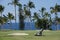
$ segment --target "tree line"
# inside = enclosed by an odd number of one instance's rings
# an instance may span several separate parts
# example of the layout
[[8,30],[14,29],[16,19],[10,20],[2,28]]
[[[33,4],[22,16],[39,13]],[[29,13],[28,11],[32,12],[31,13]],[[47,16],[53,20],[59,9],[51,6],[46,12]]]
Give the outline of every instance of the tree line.
[[[30,1],[26,4],[22,5],[19,1],[20,0],[14,0],[10,3],[7,4],[10,5],[8,4],[14,5],[15,13],[14,11],[15,15],[15,16],[11,13],[9,12],[7,16],[3,14],[2,16],[2,12],[3,12],[5,7],[2,5],[0,5],[0,28],[1,30],[1,26],[6,23],[10,22],[9,25],[10,23],[10,28],[12,26],[11,23],[12,23],[11,20],[15,20],[15,24],[16,22],[16,13],[17,15],[16,10],[16,6],[18,6],[18,10],[19,14],[18,12],[19,16],[18,19],[19,17],[19,26],[20,30],[24,30],[25,23],[24,22],[25,19],[28,18],[29,18],[31,22],[32,20],[35,24],[36,28],[41,29],[41,28],[46,29],[50,29],[50,27],[52,24],[54,20],[55,21],[57,26],[58,23],[60,23],[60,18],[58,16],[57,12],[60,12],[60,4],[59,6],[56,2],[56,5],[54,7],[50,7],[50,13],[46,11],[46,8],[45,7],[41,7],[41,10],[40,8],[39,13],[37,12],[32,13],[35,15],[32,16],[31,12],[32,12],[31,9],[34,8],[35,10],[35,4],[31,1]],[[55,17],[53,21],[52,18],[51,17],[53,16],[50,16],[54,13],[55,15]]]

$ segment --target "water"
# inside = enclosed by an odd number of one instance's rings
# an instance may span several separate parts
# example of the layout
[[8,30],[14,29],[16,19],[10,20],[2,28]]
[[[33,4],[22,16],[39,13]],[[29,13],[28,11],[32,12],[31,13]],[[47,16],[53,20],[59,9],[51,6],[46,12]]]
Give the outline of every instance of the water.
[[[3,29],[10,29],[15,30],[19,30],[19,23],[12,23],[11,28],[9,24],[5,24],[0,28]],[[34,23],[33,22],[31,23],[25,23],[25,28],[23,29],[28,30],[35,30],[36,28]],[[54,24],[50,27],[54,30],[56,30],[56,25]],[[60,24],[58,24],[58,30],[60,30]]]
[[[15,30],[19,30],[19,23],[12,23],[11,28],[9,24],[5,24],[0,28],[3,29],[10,29]],[[25,23],[25,28],[23,29],[28,30],[35,30],[36,29],[34,25],[36,24],[33,23]]]
[[[56,25],[54,24],[53,23],[51,27],[53,30],[60,30],[60,24]],[[57,26],[57,29],[56,28]]]

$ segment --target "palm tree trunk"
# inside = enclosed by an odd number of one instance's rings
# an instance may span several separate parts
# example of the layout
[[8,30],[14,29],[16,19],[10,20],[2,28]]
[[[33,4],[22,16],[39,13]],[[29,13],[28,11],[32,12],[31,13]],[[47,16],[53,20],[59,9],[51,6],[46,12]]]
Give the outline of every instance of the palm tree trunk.
[[16,22],[16,5],[14,5],[15,9],[15,24]]
[[10,19],[10,29],[12,29],[12,24]]
[[[31,28],[31,15],[28,17],[30,18],[30,22],[29,23]],[[30,7],[29,10],[30,11]],[[32,13],[30,13],[30,14],[31,14]]]
[[56,25],[56,30],[58,30],[58,26],[57,19],[58,18],[57,13],[55,13]]
[[24,16],[22,14],[22,10],[23,9],[19,8],[19,30],[24,30],[24,25],[25,27],[24,20]]
[[35,36],[42,36],[44,29],[42,29],[37,33],[36,32]]
[[24,30],[24,25],[25,27],[24,23],[24,19],[22,15],[20,13],[19,16],[19,24],[20,28],[19,26],[20,30]]
[[42,15],[42,18],[44,18],[43,13],[43,11],[41,15]]
[[1,16],[2,18],[2,14],[1,12]]
[[57,17],[57,13],[55,13],[55,17],[57,20],[58,15]]
[[58,30],[58,23],[56,26],[56,30]]
[[1,24],[0,26],[0,31],[1,29]]

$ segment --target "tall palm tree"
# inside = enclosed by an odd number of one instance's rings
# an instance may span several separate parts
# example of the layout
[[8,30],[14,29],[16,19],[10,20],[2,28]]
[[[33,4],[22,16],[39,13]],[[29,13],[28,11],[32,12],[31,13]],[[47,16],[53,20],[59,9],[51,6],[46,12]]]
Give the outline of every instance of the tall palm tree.
[[9,12],[7,16],[8,16],[8,19],[10,23],[10,29],[12,25],[11,19],[12,21],[14,19],[14,15],[13,17],[12,13]]
[[57,5],[56,3],[55,7],[50,7],[51,11],[51,13],[55,13],[55,19],[57,19],[58,15],[57,14],[58,10],[57,9]]
[[[2,15],[3,9],[4,11],[4,6],[0,5],[0,16],[1,14],[0,19],[0,26],[3,24],[2,17],[3,19]],[[0,29],[1,29],[1,28],[0,27]]]
[[0,15],[0,29],[1,31],[1,27],[3,23],[2,18]]
[[9,4],[14,5],[15,11],[15,24],[16,22],[16,6],[19,2],[18,1],[20,0],[13,0],[12,3],[8,3],[9,6]]
[[25,18],[30,18],[28,19],[31,23],[31,10],[29,9],[35,8],[35,6],[33,2],[29,0],[28,4],[26,5],[25,3],[24,8],[25,16],[28,16]]
[[30,2],[26,5],[25,3],[24,8],[24,10],[27,17],[28,15],[30,19],[31,17],[31,13],[30,9],[35,8],[35,6],[33,2],[32,1],[28,1]]
[[[58,10],[57,9],[58,7],[57,2],[55,6],[56,7],[51,7],[50,10],[51,8],[51,13],[55,13],[55,17],[56,23],[57,21],[58,15],[57,14]],[[57,28],[57,22],[56,24],[56,31],[58,27]]]
[[16,5],[19,7],[19,30],[24,30],[24,25],[25,27],[24,22],[24,15],[22,7],[22,4],[20,3]]
[[0,13],[2,17],[2,13],[4,10],[4,6],[0,5]]

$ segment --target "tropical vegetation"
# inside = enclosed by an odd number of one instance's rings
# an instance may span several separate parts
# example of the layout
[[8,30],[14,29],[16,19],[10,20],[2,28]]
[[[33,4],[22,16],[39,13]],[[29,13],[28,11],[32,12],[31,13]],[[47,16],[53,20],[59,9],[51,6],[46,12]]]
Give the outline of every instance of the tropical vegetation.
[[[41,29],[41,28],[46,29],[50,29],[51,24],[52,26],[53,21],[51,17],[52,13],[56,13],[55,14],[55,15],[54,21],[56,22],[56,20],[59,24],[60,23],[60,19],[57,14],[57,12],[60,12],[60,5],[57,4],[57,2],[55,6],[50,8],[52,10],[50,11],[51,13],[47,12],[45,7],[40,7],[42,8],[38,11],[40,12],[35,12],[32,14],[34,14],[33,17],[31,12],[32,12],[31,9],[34,8],[35,8],[35,4],[31,1],[30,1],[26,4],[22,5],[19,1],[20,0],[13,0],[12,3],[8,3],[9,6],[9,4],[14,5],[15,9],[14,7],[15,11],[15,16],[11,13],[9,11],[8,16],[4,15],[2,15],[3,10],[4,12],[4,8],[1,4],[0,7],[0,16],[1,14],[0,19],[0,25],[4,24],[5,23],[10,22],[10,27],[11,25],[11,20],[15,19],[15,24],[16,22],[16,6],[18,6],[19,18],[19,25],[20,23],[19,28],[22,30],[24,30],[25,23],[24,23],[26,18],[29,18],[31,23],[31,21],[34,21],[36,28]],[[5,19],[5,20],[4,21],[4,19]],[[57,23],[56,24],[57,26]]]

